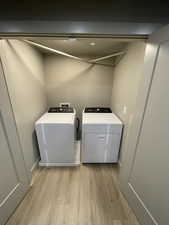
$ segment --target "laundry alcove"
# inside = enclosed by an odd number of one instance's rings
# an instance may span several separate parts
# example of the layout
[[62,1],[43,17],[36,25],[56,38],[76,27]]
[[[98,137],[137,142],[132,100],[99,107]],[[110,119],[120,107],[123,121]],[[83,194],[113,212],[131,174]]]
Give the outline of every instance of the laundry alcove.
[[121,38],[79,38],[77,37],[39,38],[7,39],[1,40],[1,58],[5,76],[16,122],[21,145],[24,155],[25,161],[29,176],[31,178],[31,172],[39,159],[34,129],[35,121],[50,107],[59,105],[62,102],[67,102],[76,108],[77,114],[81,121],[82,110],[87,106],[93,106],[110,107],[113,111],[124,123],[124,130],[122,146],[122,152],[124,147],[127,136],[127,131],[133,112],[143,64],[145,45],[144,40]]
[[[80,120],[80,124],[82,124],[82,113],[85,107],[106,107],[111,108],[112,112],[121,120],[124,125],[123,134],[121,145],[120,155],[115,155],[115,162],[119,159],[116,168],[123,163],[123,157],[128,139],[128,133],[135,108],[136,98],[140,82],[145,52],[145,40],[129,38],[104,38],[94,37],[90,38],[76,37],[58,37],[54,38],[36,37],[28,38],[27,37],[16,39],[4,39],[0,40],[0,55],[3,73],[8,92],[20,147],[23,154],[23,159],[28,177],[29,183],[31,183],[32,177],[40,159],[39,150],[35,129],[35,122],[51,107],[55,107],[62,103],[69,104],[76,109],[77,115]],[[106,149],[109,145],[109,151],[116,137],[109,132],[107,137],[102,133],[86,136],[92,143],[95,139],[99,140],[95,146],[101,150],[100,146]],[[83,135],[81,125],[80,127],[78,137],[81,141]],[[79,166],[80,172],[87,171],[83,166]],[[107,168],[104,173],[105,179],[107,171],[112,171],[112,168]],[[88,146],[87,148],[89,152],[95,148]],[[90,169],[95,173],[94,167]],[[122,204],[118,201],[119,206]],[[117,148],[119,150],[119,142]],[[104,154],[105,163],[106,159]]]

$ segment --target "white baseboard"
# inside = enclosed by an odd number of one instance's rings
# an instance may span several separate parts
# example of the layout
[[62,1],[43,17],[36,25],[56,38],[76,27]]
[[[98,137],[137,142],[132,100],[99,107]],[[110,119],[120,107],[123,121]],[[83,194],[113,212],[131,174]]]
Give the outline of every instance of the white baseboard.
[[30,171],[31,176],[30,181],[30,186],[32,186],[34,182],[36,175],[36,171],[38,167],[40,158],[38,157],[34,164],[33,165]]
[[33,165],[30,171],[32,174],[37,167],[40,159],[40,158],[39,159],[39,156]]
[[40,166],[45,166],[50,167],[54,166],[52,167],[63,166],[63,167],[66,166],[79,166],[80,164],[80,160],[79,162],[65,163],[53,163],[41,162],[40,160],[39,165]]
[[122,163],[120,159],[118,162],[119,167],[121,168],[122,167]]
[[140,217],[142,213],[143,213],[142,218],[142,220],[144,216],[144,221],[145,219],[148,223],[145,224],[151,224],[158,225],[158,223],[155,218],[151,213],[140,197],[139,195],[135,190],[131,183],[128,183],[129,188],[132,193],[134,202],[136,203],[134,204],[137,204],[139,208],[139,212],[142,212],[141,213],[141,214],[139,213],[138,214],[138,215],[140,214]]

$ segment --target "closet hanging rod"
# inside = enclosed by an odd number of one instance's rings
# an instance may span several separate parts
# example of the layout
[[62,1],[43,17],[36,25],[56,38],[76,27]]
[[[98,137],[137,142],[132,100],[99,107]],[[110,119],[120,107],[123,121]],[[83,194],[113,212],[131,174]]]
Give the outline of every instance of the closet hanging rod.
[[83,59],[69,54],[55,49],[47,47],[47,46],[37,43],[33,41],[25,40],[23,40],[23,41],[28,43],[37,47],[39,47],[43,49],[47,50],[54,53],[69,57],[70,58],[71,58],[82,61],[87,61]]
[[109,66],[114,67],[115,65],[116,64],[108,63],[102,63],[98,62],[101,61],[105,59],[111,58],[119,55],[125,54],[126,53],[122,51],[120,52],[114,53],[110,55],[102,57],[100,57],[96,59],[89,60],[74,56],[70,54],[66,53],[62,51],[57,50],[46,46],[42,44],[40,44],[36,42],[27,40],[22,40],[25,42],[34,46],[44,49],[53,53],[61,55],[77,60],[92,64],[102,65],[105,66]]
[[125,52],[121,51],[122,52],[113,53],[113,54],[102,57],[96,59],[90,60],[88,61],[92,63],[95,62],[101,61],[105,59],[111,58],[116,56],[125,54]]

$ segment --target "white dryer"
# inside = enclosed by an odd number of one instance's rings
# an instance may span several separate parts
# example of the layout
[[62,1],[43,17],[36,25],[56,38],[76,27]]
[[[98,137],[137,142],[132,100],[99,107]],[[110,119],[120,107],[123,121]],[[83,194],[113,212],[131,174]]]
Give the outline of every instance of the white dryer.
[[121,138],[122,132],[122,123],[112,112],[110,108],[85,108],[83,112],[82,125],[82,152],[81,159],[83,163],[113,163],[118,162],[119,149],[120,145]]
[[36,123],[35,126],[39,147],[41,159],[40,166],[66,166],[77,165],[80,163],[80,159],[77,158],[78,150],[76,147],[76,114],[75,109],[71,108],[53,107],[55,108],[50,108],[48,112],[43,115]]

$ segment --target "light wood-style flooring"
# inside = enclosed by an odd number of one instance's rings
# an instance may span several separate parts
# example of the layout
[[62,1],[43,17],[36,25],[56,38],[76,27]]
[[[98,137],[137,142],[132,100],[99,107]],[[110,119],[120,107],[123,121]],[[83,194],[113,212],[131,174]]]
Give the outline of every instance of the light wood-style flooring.
[[33,184],[24,199],[6,225],[139,225],[132,211],[119,191],[117,177],[117,167],[110,165],[91,165],[87,164],[79,167],[46,168],[38,169],[34,175]]

